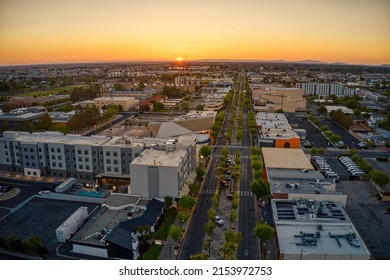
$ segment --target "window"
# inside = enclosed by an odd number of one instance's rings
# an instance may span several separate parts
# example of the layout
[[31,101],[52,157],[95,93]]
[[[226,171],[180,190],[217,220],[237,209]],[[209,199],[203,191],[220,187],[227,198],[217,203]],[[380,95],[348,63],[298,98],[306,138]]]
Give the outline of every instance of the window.
[[69,153],[69,149],[66,149],[66,153]]
[[26,172],[28,173],[26,174],[31,175],[31,172],[29,171]]
[[29,162],[26,162],[25,164],[26,166],[30,166]]
[[107,164],[111,164],[111,160],[109,159],[107,159],[106,162]]
[[114,164],[118,164],[118,160],[114,160]]
[[107,171],[110,172],[111,172],[111,167],[107,167]]
[[58,160],[62,160],[62,156],[58,156]]
[[42,148],[39,148],[38,151],[41,152],[42,152]]
[[57,153],[61,153],[61,149],[59,148],[57,148]]
[[89,162],[89,158],[87,156],[84,160],[85,162]]
[[8,156],[8,152],[5,152],[5,155]]
[[30,147],[30,152],[34,152],[35,151],[31,148]]
[[96,155],[96,151],[93,151],[93,155]]
[[126,153],[122,152],[122,156],[125,156],[125,154]]
[[118,153],[117,152],[113,152],[113,156],[116,157],[118,156]]
[[86,170],[89,170],[90,168],[89,164],[88,166],[87,164],[85,167]]
[[106,156],[110,156],[110,152],[108,151],[106,151]]
[[43,158],[41,154],[39,157],[39,159],[41,159],[42,161]]
[[54,152],[54,148],[51,148],[50,150],[53,154]]
[[31,163],[32,166],[35,167],[35,163]]
[[78,157],[78,161],[81,162],[82,160],[82,158],[80,157]]
[[24,152],[27,152],[28,151],[27,148],[24,148]]
[[119,171],[118,167],[115,167],[114,170],[114,172],[119,172]]
[[37,172],[33,172],[33,175],[36,176],[37,176]]
[[83,165],[80,164],[79,167],[80,171],[81,170],[83,169]]
[[59,163],[59,167],[62,168],[63,167],[62,163]]
[[55,160],[55,156],[53,154],[51,157],[52,160]]
[[36,157],[32,155],[31,158],[32,159],[34,160],[35,158]]
[[84,154],[87,155],[89,154],[89,151],[88,150],[84,150]]
[[28,159],[28,155],[25,155],[25,159]]
[[79,155],[82,154],[82,151],[78,149],[77,152]]
[[52,164],[53,167],[56,167],[56,163],[54,161]]

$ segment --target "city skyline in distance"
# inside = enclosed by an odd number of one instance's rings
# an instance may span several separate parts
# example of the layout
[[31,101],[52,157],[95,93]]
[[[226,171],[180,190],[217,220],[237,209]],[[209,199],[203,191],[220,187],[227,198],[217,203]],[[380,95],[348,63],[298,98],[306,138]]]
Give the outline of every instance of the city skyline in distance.
[[113,3],[102,1],[55,1],[39,0],[32,2],[24,0],[17,1],[3,0],[0,4],[0,65],[20,65],[43,64],[121,62],[175,61],[179,57],[186,61],[242,61],[299,62],[333,64],[383,65],[390,64],[390,20],[387,13],[390,9],[390,2],[385,0],[363,1],[308,1],[304,0],[292,1],[281,0],[270,3],[266,1],[189,1],[184,2],[174,0],[167,2],[148,0],[143,2],[118,0]]

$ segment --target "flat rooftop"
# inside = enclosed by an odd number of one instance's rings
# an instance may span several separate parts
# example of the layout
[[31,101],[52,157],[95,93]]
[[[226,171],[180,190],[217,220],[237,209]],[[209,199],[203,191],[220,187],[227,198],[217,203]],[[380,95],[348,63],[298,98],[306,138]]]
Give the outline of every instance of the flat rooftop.
[[214,111],[189,111],[186,115],[182,115],[174,119],[177,120],[183,120],[199,118],[210,117],[215,117],[217,113]]
[[302,149],[295,149],[273,148],[269,148],[263,147],[262,150],[264,160],[266,168],[292,169],[301,169],[314,170],[314,168],[305,154]]
[[270,179],[271,189],[272,194],[282,193],[295,194],[319,194],[340,195],[344,195],[340,192],[336,192],[334,189],[334,183],[319,180],[318,182],[314,180],[311,181],[307,180],[300,180],[277,178],[279,179]]
[[370,259],[370,253],[359,235],[356,231],[352,224],[328,224],[322,225],[322,230],[318,230],[317,225],[313,224],[297,224],[293,225],[281,224],[276,225],[277,236],[280,253],[284,255],[286,259],[306,260],[325,259],[335,259],[342,260],[361,259],[366,260]]
[[111,139],[110,137],[102,136],[98,135],[88,136],[84,136],[76,134],[67,134],[65,135],[60,132],[53,131],[39,132],[30,133],[28,132],[19,132],[7,131],[3,133],[3,138],[11,138],[21,142],[28,143],[46,143],[69,144],[81,144],[86,145],[99,146]]
[[166,166],[178,166],[182,160],[187,154],[187,151],[184,149],[180,149],[176,148],[173,151],[159,150],[151,148],[152,149],[147,149],[143,151],[140,155],[131,162],[131,165],[143,165]]
[[43,246],[46,246],[49,252],[49,259],[58,259],[55,253],[55,249],[58,245],[56,237],[56,229],[76,211],[79,207],[84,206],[88,207],[88,213],[100,205],[93,203],[48,199],[35,197],[20,209],[11,215],[6,219],[0,222],[0,238],[6,238],[14,234],[23,240],[32,236],[38,236],[41,240]]
[[122,101],[135,100],[135,97],[131,96],[102,96],[104,97],[99,97],[94,99],[94,101],[108,101],[112,100],[113,101]]

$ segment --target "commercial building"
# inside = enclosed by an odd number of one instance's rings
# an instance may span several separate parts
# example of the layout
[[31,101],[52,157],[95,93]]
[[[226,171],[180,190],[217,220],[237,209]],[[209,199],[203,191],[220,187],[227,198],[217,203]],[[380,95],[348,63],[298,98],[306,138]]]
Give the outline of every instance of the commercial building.
[[138,100],[133,97],[117,97],[119,96],[112,97],[104,96],[106,97],[101,97],[94,99],[94,104],[97,108],[102,109],[110,105],[114,105],[121,106],[123,111],[128,111],[137,108],[139,104],[139,100]]
[[32,125],[36,126],[39,120],[46,112],[46,108],[37,106],[37,107],[22,108],[16,109],[6,113],[0,113],[0,125],[9,129],[16,128],[21,128],[25,125]]
[[328,113],[331,113],[329,112],[334,111],[341,110],[343,113],[351,115],[352,113],[353,115],[353,110],[348,108],[345,106],[325,106],[325,109],[326,107]]
[[319,171],[315,170],[308,158],[301,149],[293,149],[263,148],[264,169],[266,178],[270,182],[271,192],[272,199],[309,199],[335,201],[339,202],[342,206],[346,205],[347,195],[336,191],[336,182],[332,179],[325,179]]
[[278,110],[282,110],[285,112],[289,112],[306,111],[306,100],[303,96],[303,90],[295,88],[272,88],[266,89],[256,89],[252,90],[252,95],[254,106],[255,111],[270,112],[275,112]]
[[153,122],[149,123],[148,127],[154,137],[161,138],[168,138],[183,135],[197,133],[209,134],[211,128],[215,121],[216,111],[190,111],[188,114],[180,116],[176,118],[172,121],[164,122]]
[[263,147],[291,148],[300,148],[300,138],[298,134],[292,129],[287,119],[284,114],[280,113],[273,113],[259,112],[256,116],[256,122],[258,130],[259,136],[260,146]]
[[135,159],[130,163],[131,182],[129,190],[131,194],[140,195],[146,198],[158,197],[162,198],[169,196],[174,198],[179,197],[186,184],[188,184],[187,179],[191,172],[195,172],[195,146],[196,140],[194,137],[192,141],[193,145],[184,147],[172,139],[162,144],[155,145],[152,149],[145,150]]
[[360,236],[351,222],[343,207],[338,202],[309,200],[305,199],[298,199],[294,200],[272,200],[271,204],[276,232],[277,250],[278,259],[289,260],[366,260],[370,259],[370,253]]

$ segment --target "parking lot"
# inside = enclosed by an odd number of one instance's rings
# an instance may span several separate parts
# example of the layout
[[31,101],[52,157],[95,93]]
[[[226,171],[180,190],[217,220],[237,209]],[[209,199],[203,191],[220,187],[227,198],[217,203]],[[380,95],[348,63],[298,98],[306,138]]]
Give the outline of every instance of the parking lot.
[[330,131],[341,136],[344,143],[348,148],[358,148],[358,143],[360,143],[360,141],[353,136],[347,131],[343,128],[331,120],[329,119],[326,120],[320,119],[320,128],[322,125],[326,125],[328,126]]
[[12,235],[14,235],[22,239],[25,239],[34,236],[39,236],[43,246],[46,246],[49,252],[48,259],[57,259],[55,252],[55,249],[59,244],[56,239],[56,235],[55,230],[71,215],[81,206],[88,206],[88,212],[90,212],[98,205],[90,203],[67,201],[39,198],[35,198],[16,212],[0,222],[0,238],[6,238]]
[[373,185],[369,182],[359,181],[343,181],[338,184],[336,190],[344,193],[348,195],[347,202],[346,211],[354,225],[366,244],[374,259],[390,258],[390,239],[388,235],[390,231],[390,214],[384,214],[383,211],[390,206],[390,202],[385,202],[379,201],[374,198],[377,193],[377,191]]
[[322,147],[326,148],[328,143],[328,140],[322,135],[320,131],[315,131],[315,128],[307,119],[295,118],[292,117],[289,121],[290,124],[294,125],[294,124],[298,125],[299,130],[300,129],[305,129],[306,131],[306,139],[312,143],[314,147]]

